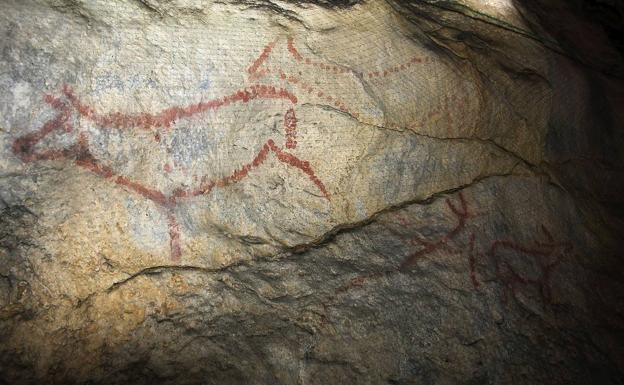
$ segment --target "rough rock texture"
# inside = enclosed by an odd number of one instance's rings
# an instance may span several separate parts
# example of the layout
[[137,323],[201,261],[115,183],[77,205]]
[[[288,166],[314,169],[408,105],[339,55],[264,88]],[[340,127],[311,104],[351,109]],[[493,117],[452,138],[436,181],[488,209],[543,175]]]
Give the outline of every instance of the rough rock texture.
[[417,1],[118,0],[4,0],[0,11],[0,384],[624,384],[622,245],[624,101],[620,53],[609,45],[605,32],[571,10],[554,19],[552,2],[515,3],[510,0]]

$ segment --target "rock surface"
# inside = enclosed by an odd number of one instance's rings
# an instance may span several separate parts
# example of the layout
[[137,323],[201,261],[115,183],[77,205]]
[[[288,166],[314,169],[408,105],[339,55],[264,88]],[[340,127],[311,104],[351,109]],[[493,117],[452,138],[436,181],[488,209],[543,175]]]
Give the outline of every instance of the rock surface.
[[[624,370],[621,236],[624,99],[618,54],[600,33],[584,35],[590,44],[565,40],[566,30],[544,22],[544,16],[509,0],[473,1],[345,1],[75,0],[12,1],[0,4],[0,102],[0,384],[554,384],[623,384]],[[588,49],[608,55],[582,55]]]

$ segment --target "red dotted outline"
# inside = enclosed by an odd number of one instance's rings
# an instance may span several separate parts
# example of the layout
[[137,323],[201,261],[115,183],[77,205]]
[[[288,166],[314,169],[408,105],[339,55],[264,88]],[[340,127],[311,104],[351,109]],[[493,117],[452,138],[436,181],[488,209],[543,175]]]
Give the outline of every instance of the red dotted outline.
[[[319,61],[314,61],[309,58],[305,58],[298,50],[295,46],[293,38],[289,37],[287,41],[287,46],[290,53],[297,62],[304,63],[321,69],[327,72],[335,74],[355,73],[359,73],[359,72],[339,66]],[[387,77],[404,71],[415,65],[425,62],[429,62],[431,58],[427,57],[423,58],[419,56],[413,56],[409,61],[375,71],[371,71],[364,74],[368,78],[372,78]]]
[[297,134],[296,130],[297,126],[297,120],[294,109],[290,107],[287,111],[284,117],[284,124],[286,140],[285,147],[291,149],[295,149],[297,145],[297,140],[296,142]]
[[[255,66],[250,74],[251,78],[257,80],[270,75],[278,76],[289,84],[307,93],[312,96],[317,97],[340,111],[349,114],[359,121],[361,114],[351,107],[349,107],[345,101],[331,94],[326,90],[308,83],[303,80],[298,76],[286,73],[282,68],[276,67],[272,68],[266,66],[259,68],[268,59],[268,55]],[[358,71],[318,61],[314,61],[304,56],[296,47],[292,37],[288,37],[287,42],[287,50],[295,61],[295,63],[311,65],[327,72],[335,74],[353,73],[357,75],[362,74]],[[378,78],[385,78],[391,75],[399,73],[419,64],[432,62],[430,57],[424,57],[414,56],[407,62],[382,69],[378,71],[371,71],[361,75],[369,79]],[[461,109],[464,105],[464,100],[453,95],[449,99],[445,98],[442,104],[434,108],[425,118],[424,123],[418,124],[412,128],[420,127],[434,120],[434,117],[439,116],[448,111],[450,103],[456,104]],[[277,40],[266,46],[263,52],[269,52],[275,48]],[[404,126],[390,124],[386,122],[384,125],[389,128],[403,130]],[[449,115],[448,117],[451,127],[454,122],[453,118]],[[375,123],[362,121],[363,124],[376,125]]]

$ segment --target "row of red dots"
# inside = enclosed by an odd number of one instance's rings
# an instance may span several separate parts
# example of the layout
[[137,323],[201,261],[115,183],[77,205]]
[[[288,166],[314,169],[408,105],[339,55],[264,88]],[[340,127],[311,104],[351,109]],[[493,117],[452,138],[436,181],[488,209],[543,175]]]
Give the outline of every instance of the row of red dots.
[[[288,41],[288,50],[296,61],[317,67],[323,70],[337,74],[352,73],[356,71],[344,67],[327,64],[323,62],[314,61],[309,58],[305,58],[297,49],[294,45],[293,39],[289,36]],[[430,62],[430,57],[422,58],[414,55],[408,62],[389,67],[379,71],[373,71],[366,73],[366,77],[371,78],[384,77],[407,70],[414,65],[426,62]]]
[[375,71],[369,72],[365,75],[369,78],[386,77],[387,76],[401,72],[410,68],[414,65],[424,62],[429,62],[431,58],[427,57],[423,59],[419,57],[413,57],[406,63],[401,64],[391,67],[385,69],[381,71]]

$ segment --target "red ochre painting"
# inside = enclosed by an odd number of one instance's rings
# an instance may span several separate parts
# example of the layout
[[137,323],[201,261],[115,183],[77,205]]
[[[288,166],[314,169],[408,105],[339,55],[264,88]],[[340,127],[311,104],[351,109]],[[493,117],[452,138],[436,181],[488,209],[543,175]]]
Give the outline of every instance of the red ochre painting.
[[[207,101],[185,106],[173,106],[155,113],[139,113],[135,114],[116,112],[102,113],[82,102],[69,85],[64,85],[60,96],[45,95],[44,101],[58,113],[37,130],[15,139],[12,147],[14,154],[26,163],[45,161],[68,161],[154,203],[166,213],[168,226],[171,262],[180,263],[182,257],[181,230],[174,210],[179,200],[210,194],[212,190],[233,185],[250,176],[251,170],[261,167],[271,154],[280,162],[303,173],[327,201],[331,201],[331,194],[310,163],[290,152],[297,149],[298,143],[296,107],[299,99],[294,92],[280,86],[261,84],[250,84],[242,87],[236,92]],[[234,104],[247,104],[260,99],[287,101],[292,105],[283,114],[283,146],[272,138],[258,145],[257,153],[249,162],[241,165],[228,175],[216,178],[205,175],[201,177],[199,185],[193,188],[178,188],[169,194],[136,181],[117,172],[92,154],[87,133],[72,126],[72,116],[79,116],[92,122],[101,129],[136,130],[153,130],[155,140],[160,141],[159,128],[174,129],[177,121]],[[520,287],[533,286],[538,291],[544,305],[552,302],[550,280],[553,270],[561,261],[561,257],[572,249],[570,244],[555,242],[549,231],[542,225],[542,231],[547,241],[527,247],[508,240],[494,240],[486,254],[477,252],[475,246],[475,233],[471,233],[466,247],[469,255],[469,278],[476,290],[481,286],[477,274],[477,256],[485,256],[494,263],[497,279],[505,286],[504,303],[510,294],[515,298]],[[456,219],[456,225],[439,239],[428,240],[413,236],[408,244],[416,249],[396,267],[383,271],[360,274],[336,290],[336,296],[363,285],[369,280],[410,270],[422,258],[442,248],[454,253],[462,253],[450,245],[466,229],[468,221],[476,216],[471,210],[464,195],[460,192],[455,203],[448,198],[445,204]],[[256,59],[244,70],[250,83],[271,75],[308,97],[318,98],[358,120],[361,114],[343,100],[318,86],[314,86],[301,78],[302,71],[295,71],[296,75],[290,74],[280,67],[270,67],[265,64],[281,39],[278,38],[266,45]],[[352,74],[372,82],[383,82],[385,78],[407,70],[420,63],[429,62],[431,58],[411,57],[409,61],[370,71],[360,71],[307,58],[296,48],[293,38],[287,37],[286,48],[295,67],[309,67],[338,76]],[[53,132],[68,132],[77,131],[77,142],[64,149],[40,149],[38,144]],[[523,255],[537,263],[540,273],[534,277],[523,277],[507,259],[510,252]],[[396,213],[398,221],[404,226],[410,227],[409,221]],[[428,116],[441,113],[441,107],[434,107]],[[167,163],[162,169],[171,173],[172,166]]]
[[[494,262],[496,278],[503,284],[504,290],[502,299],[504,303],[508,302],[510,296],[517,300],[519,291],[531,287],[536,291],[543,307],[553,304],[552,276],[555,269],[560,265],[564,258],[573,251],[573,245],[568,242],[561,242],[556,240],[546,226],[542,225],[540,228],[544,241],[536,241],[530,245],[525,245],[509,239],[499,239],[493,241],[485,255]],[[535,266],[537,271],[532,274],[524,273],[515,264],[521,263],[527,266]],[[475,288],[480,287],[475,277],[473,281]],[[471,270],[473,273],[475,268],[471,266]]]
[[[166,212],[169,230],[171,261],[180,263],[182,255],[179,224],[174,213],[178,200],[209,194],[212,190],[235,184],[249,176],[250,171],[261,166],[270,155],[274,155],[278,161],[303,173],[327,200],[331,201],[331,195],[322,179],[316,174],[311,164],[288,151],[297,149],[297,118],[295,108],[299,99],[294,92],[279,86],[263,84],[250,84],[235,92],[212,100],[184,106],[173,106],[154,113],[130,113],[114,112],[102,113],[82,102],[69,85],[64,85],[60,96],[45,95],[44,101],[57,111],[57,115],[48,121],[39,129],[16,139],[13,144],[13,153],[25,162],[64,160],[69,161],[138,195],[155,203]],[[65,149],[41,150],[38,145],[45,137],[56,131],[70,132],[75,129],[72,124],[72,117],[77,115],[92,122],[101,129],[138,130],[154,130],[156,142],[160,140],[159,128],[174,129],[177,121],[210,111],[216,111],[228,105],[249,103],[258,99],[272,99],[290,102],[292,106],[285,111],[283,119],[284,137],[283,146],[278,145],[275,139],[270,139],[259,145],[255,157],[226,176],[215,178],[203,175],[198,187],[192,188],[178,188],[168,195],[162,191],[138,182],[127,176],[121,175],[92,154],[87,134],[76,127],[78,142]],[[264,47],[257,58],[244,70],[250,83],[271,75],[308,97],[317,98],[356,119],[360,119],[361,113],[341,99],[321,87],[302,79],[301,75],[307,67],[337,76],[352,75],[383,86],[384,79],[403,72],[421,63],[429,63],[432,58],[414,56],[403,62],[393,64],[387,67],[360,71],[350,68],[305,57],[297,48],[292,37],[286,37],[286,48],[296,69],[293,74],[285,72],[284,68],[266,65],[272,53],[282,39],[277,38]],[[429,253],[431,248],[441,245],[421,243],[425,248],[403,262],[402,268],[409,267],[420,255]],[[448,204],[459,220],[458,229],[449,235],[451,239],[461,230],[467,217],[467,213]],[[168,163],[162,167],[167,174],[172,171],[172,166]],[[461,210],[466,210],[465,202],[460,194]]]
[[[111,112],[103,113],[82,102],[70,85],[65,85],[59,96],[45,94],[44,101],[58,113],[37,130],[15,139],[12,147],[14,154],[26,163],[45,161],[68,161],[136,194],[155,203],[166,212],[169,231],[171,260],[176,263],[181,262],[182,253],[179,224],[174,211],[179,200],[209,194],[212,190],[235,184],[248,177],[251,170],[259,168],[271,154],[280,162],[299,171],[307,177],[327,200],[331,201],[331,195],[322,179],[318,176],[309,162],[288,151],[297,149],[297,118],[295,108],[299,100],[294,93],[282,87],[264,84],[250,84],[235,92],[212,100],[184,106],[173,106],[154,113],[135,113]],[[157,189],[138,182],[127,176],[120,174],[93,155],[87,134],[78,127],[73,127],[72,117],[79,116],[92,122],[101,129],[138,130],[174,129],[177,121],[210,111],[216,111],[225,106],[236,104],[247,104],[258,99],[272,99],[290,102],[292,106],[285,111],[283,120],[284,134],[284,144],[280,146],[274,138],[259,144],[255,157],[226,176],[216,178],[204,175],[196,188],[178,188],[168,195]],[[279,79],[304,92],[325,99],[342,111],[350,113],[356,118],[360,115],[339,99],[309,85],[297,76],[287,74],[281,69],[271,69],[264,66],[280,39],[279,38],[266,45],[260,54],[245,70],[250,81],[255,81],[271,73],[279,74]],[[295,66],[302,65],[312,66],[334,74],[348,73],[354,71],[304,58],[294,45],[293,39],[289,37],[286,44]],[[77,134],[77,142],[64,149],[41,149],[39,143],[53,132],[70,132],[74,130]],[[390,68],[364,73],[369,78],[386,76],[406,69],[423,60],[419,58],[412,58],[409,63],[396,65]],[[171,172],[171,164],[164,164],[164,172]],[[160,141],[160,134],[156,131],[155,140]]]
[[[456,223],[446,232],[434,239],[425,239],[416,233],[406,239],[405,245],[413,251],[397,266],[391,266],[383,270],[361,273],[336,289],[334,295],[328,299],[332,301],[339,295],[363,286],[369,281],[409,271],[427,256],[441,250],[456,255],[468,255],[468,267],[469,279],[476,291],[480,291],[482,284],[477,269],[477,263],[481,262],[484,267],[490,266],[494,271],[494,278],[487,281],[495,281],[503,288],[500,299],[503,305],[509,304],[511,298],[518,301],[520,295],[530,295],[535,292],[543,308],[553,304],[552,276],[556,269],[573,251],[573,245],[569,242],[557,241],[545,225],[540,226],[536,239],[542,238],[545,240],[526,245],[509,239],[482,240],[489,246],[484,250],[479,250],[476,244],[477,235],[473,230],[479,227],[469,226],[474,218],[484,215],[473,210],[463,192],[458,192],[454,201],[448,197],[445,202]],[[392,220],[406,229],[415,229],[414,224],[398,212],[392,214]]]

